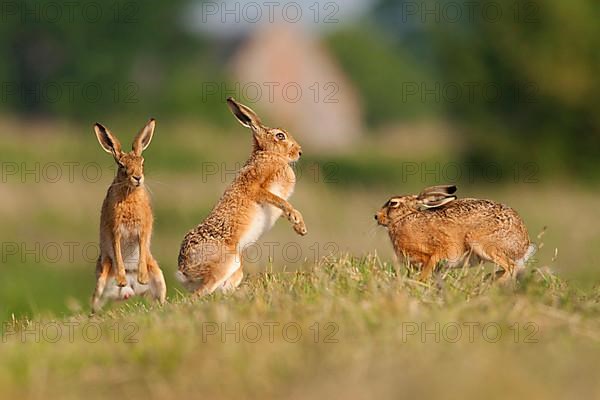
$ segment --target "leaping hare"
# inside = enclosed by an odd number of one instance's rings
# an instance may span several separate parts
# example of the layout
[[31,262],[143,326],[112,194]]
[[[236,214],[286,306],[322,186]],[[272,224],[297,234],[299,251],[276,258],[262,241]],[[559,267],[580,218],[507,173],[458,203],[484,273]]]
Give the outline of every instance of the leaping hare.
[[395,251],[398,257],[406,257],[410,263],[421,265],[420,280],[427,280],[440,260],[447,261],[449,267],[461,265],[465,262],[491,261],[504,269],[500,280],[506,280],[515,276],[516,268],[521,268],[535,250],[529,239],[527,230],[521,218],[512,208],[492,201],[466,198],[458,200],[455,194],[457,190],[456,186],[433,186],[425,189],[418,195],[395,196],[388,200],[375,216],[376,221],[381,225],[386,226]]
[[287,200],[293,192],[296,179],[294,171],[289,164],[298,160],[302,154],[301,147],[286,130],[279,128],[272,128],[265,126],[255,112],[248,107],[237,102],[232,98],[228,98],[227,103],[232,112],[241,124],[251,130],[253,137],[253,150],[250,157],[204,222],[189,232],[182,242],[178,259],[178,271],[175,276],[185,288],[201,296],[209,294],[220,288],[224,291],[231,291],[239,285],[243,277],[241,256],[244,247],[258,240],[262,234],[268,231],[282,214],[291,222],[294,229],[299,235],[305,235],[307,231],[301,214]]
[[142,153],[149,145],[152,139],[156,121],[152,118],[134,140],[131,153],[122,152],[119,140],[107,129],[99,123],[94,124],[94,130],[101,147],[113,156],[118,167],[116,175],[108,190],[102,206],[100,226],[100,254],[96,267],[96,286],[92,299],[92,313],[98,312],[107,300],[125,300],[134,295],[140,295],[150,291],[152,297],[162,304],[165,300],[166,287],[162,271],[150,251],[150,244],[153,222],[152,210],[148,193],[144,185],[143,160]]

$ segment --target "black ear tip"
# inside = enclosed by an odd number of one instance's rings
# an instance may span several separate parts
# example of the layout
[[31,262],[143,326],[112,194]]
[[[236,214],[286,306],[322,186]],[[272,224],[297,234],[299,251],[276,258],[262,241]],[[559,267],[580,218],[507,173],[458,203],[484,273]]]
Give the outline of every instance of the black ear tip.
[[235,99],[234,98],[230,96],[230,97],[227,98],[227,102],[230,103],[236,103]]
[[452,194],[456,193],[457,189],[457,186],[456,185],[452,185],[448,188],[448,192],[451,194]]
[[151,118],[150,117],[149,122],[156,122],[156,119],[155,118]]

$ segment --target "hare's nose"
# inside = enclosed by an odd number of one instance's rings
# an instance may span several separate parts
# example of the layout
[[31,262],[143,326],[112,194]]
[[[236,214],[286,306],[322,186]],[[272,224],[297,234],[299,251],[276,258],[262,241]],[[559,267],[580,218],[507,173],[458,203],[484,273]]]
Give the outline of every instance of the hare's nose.
[[138,182],[140,182],[142,178],[141,176],[133,176],[134,179]]

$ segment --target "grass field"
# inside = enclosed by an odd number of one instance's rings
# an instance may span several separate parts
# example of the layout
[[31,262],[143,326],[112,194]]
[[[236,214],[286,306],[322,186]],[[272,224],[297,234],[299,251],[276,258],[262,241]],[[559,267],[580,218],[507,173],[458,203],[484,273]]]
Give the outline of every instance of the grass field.
[[[456,180],[461,196],[489,198],[512,205],[524,217],[532,239],[542,245],[529,266],[527,274],[515,288],[490,287],[483,279],[484,270],[457,271],[424,285],[412,280],[414,274],[395,262],[386,232],[374,224],[373,213],[393,194],[412,193],[428,185],[448,182],[450,172],[444,169],[456,156],[441,148],[411,153],[404,142],[378,135],[352,153],[328,155],[306,150],[306,156],[296,167],[300,177],[291,203],[303,213],[310,234],[299,238],[283,219],[247,255],[247,276],[236,294],[191,301],[172,278],[182,236],[205,217],[250,151],[249,133],[237,127],[223,132],[191,122],[162,125],[159,119],[156,135],[146,155],[146,180],[152,194],[156,219],[152,250],[166,273],[169,302],[162,310],[149,303],[134,301],[109,307],[103,315],[88,319],[88,300],[93,287],[100,204],[114,173],[113,160],[101,150],[90,128],[67,124],[6,122],[0,140],[0,217],[1,223],[0,318],[3,322],[0,349],[0,385],[3,397],[50,398],[98,398],[113,394],[165,398],[188,396],[261,398],[268,397],[305,398],[312,395],[368,399],[377,396],[422,396],[507,398],[508,394],[538,398],[599,397],[600,391],[596,370],[600,349],[598,330],[600,323],[600,269],[598,187],[584,186],[552,175],[544,166],[536,166],[532,180],[530,165],[501,170],[506,178],[500,182],[469,175],[464,164],[462,177]],[[103,121],[127,144],[141,124]]]
[[0,382],[5,398],[102,398],[109,396],[156,398],[179,398],[193,396],[212,398],[304,398],[313,397],[354,398],[435,396],[446,398],[488,397],[495,398],[519,397],[553,399],[580,397],[593,398],[600,396],[596,370],[600,349],[598,288],[580,293],[546,271],[531,271],[515,290],[488,286],[480,269],[457,273],[429,286],[413,281],[406,271],[372,257],[359,258],[341,257],[297,272],[283,273],[264,272],[247,279],[238,292],[228,298],[218,295],[196,302],[180,296],[161,309],[140,305],[123,306],[91,320],[81,313],[61,320],[38,318],[6,325],[0,352]]

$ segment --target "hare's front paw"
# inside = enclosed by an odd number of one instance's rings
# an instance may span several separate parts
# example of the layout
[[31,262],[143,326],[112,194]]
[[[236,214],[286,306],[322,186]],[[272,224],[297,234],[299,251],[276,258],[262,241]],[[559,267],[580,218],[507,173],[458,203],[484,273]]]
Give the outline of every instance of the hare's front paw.
[[142,265],[141,261],[138,266],[138,270],[137,279],[139,284],[145,285],[149,283],[148,271],[147,270],[147,266],[144,262]]
[[293,225],[293,227],[296,233],[303,236],[307,234],[307,229],[303,221]]
[[288,220],[293,224],[297,224],[301,222],[303,222],[303,218],[300,212],[294,209],[292,209],[287,215]]
[[124,287],[128,284],[126,275],[124,272],[124,267],[123,269],[119,269],[118,273],[117,271],[116,279],[117,285],[120,287]]
[[294,209],[289,213],[288,217],[289,221],[293,224],[293,227],[296,232],[301,235],[305,235],[307,234],[307,230],[302,216],[300,212]]

